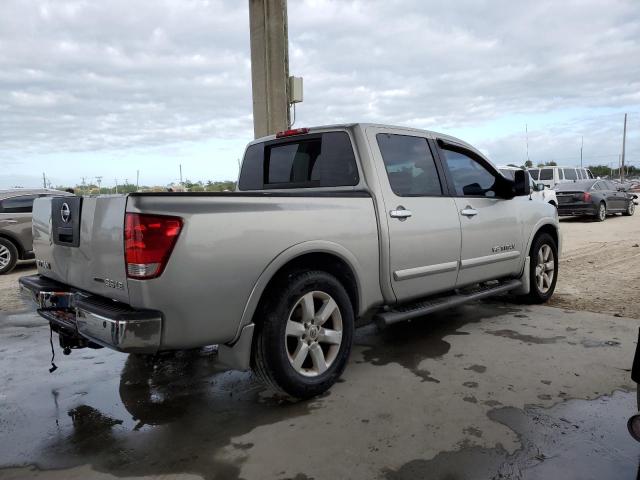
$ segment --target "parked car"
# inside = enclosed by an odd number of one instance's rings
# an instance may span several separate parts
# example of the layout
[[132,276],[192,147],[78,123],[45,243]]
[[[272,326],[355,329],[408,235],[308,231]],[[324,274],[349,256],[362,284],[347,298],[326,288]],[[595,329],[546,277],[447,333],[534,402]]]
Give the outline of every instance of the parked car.
[[6,274],[13,270],[18,260],[28,260],[34,258],[32,247],[32,209],[34,200],[39,197],[60,196],[69,195],[68,193],[55,190],[43,189],[14,189],[12,190],[0,190],[0,274]]
[[571,182],[575,180],[580,180],[593,179],[594,177],[590,170],[585,168],[553,166],[545,166],[547,167],[533,168],[529,168],[528,170],[536,182],[542,183],[550,188],[554,188],[557,184],[565,182]]
[[135,193],[117,196],[37,199],[34,206],[34,244],[39,274],[20,278],[21,287],[41,305],[40,314],[49,321],[68,353],[72,348],[105,346],[128,353],[152,353],[218,344],[219,360],[236,369],[252,368],[263,380],[294,397],[309,397],[327,390],[343,372],[352,346],[355,325],[375,321],[383,325],[420,317],[465,302],[509,291],[528,302],[543,303],[553,295],[558,275],[559,229],[555,208],[543,202],[516,202],[513,197],[530,195],[530,184],[524,171],[515,173],[515,181],[506,180],[484,155],[470,145],[453,137],[416,129],[366,124],[352,124],[287,131],[251,142],[246,150],[236,193]]
[[586,180],[559,184],[556,188],[556,193],[558,200],[558,213],[562,216],[585,215],[592,216],[598,221],[604,221],[607,215],[618,213],[630,216],[635,212],[635,202],[637,195],[625,191],[609,180],[598,180]]
[[[545,202],[557,207],[557,200],[555,191],[545,186],[544,184],[536,182],[531,176],[529,171],[524,170],[527,174],[530,183],[531,193],[529,197],[530,199]],[[499,166],[498,168],[502,175],[511,180],[515,180],[515,171],[523,169],[511,166]]]

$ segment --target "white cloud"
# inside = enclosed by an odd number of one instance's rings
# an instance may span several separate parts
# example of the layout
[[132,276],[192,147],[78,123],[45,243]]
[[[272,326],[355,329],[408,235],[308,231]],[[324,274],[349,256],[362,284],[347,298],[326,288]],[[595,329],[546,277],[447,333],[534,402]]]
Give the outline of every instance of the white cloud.
[[[542,158],[567,157],[581,134],[593,155],[612,155],[620,150],[621,111],[630,111],[629,157],[640,160],[639,120],[640,102],[640,8],[636,0],[539,2],[465,0],[445,3],[419,0],[289,0],[291,73],[305,77],[305,102],[297,107],[297,126],[362,120],[410,125],[464,134],[500,162],[522,154],[524,123],[531,117],[530,149]],[[0,163],[5,151],[18,152],[26,157],[49,153],[127,150],[185,142],[251,137],[251,91],[247,1],[243,0],[113,0],[105,3],[76,0],[4,0],[0,26]]]

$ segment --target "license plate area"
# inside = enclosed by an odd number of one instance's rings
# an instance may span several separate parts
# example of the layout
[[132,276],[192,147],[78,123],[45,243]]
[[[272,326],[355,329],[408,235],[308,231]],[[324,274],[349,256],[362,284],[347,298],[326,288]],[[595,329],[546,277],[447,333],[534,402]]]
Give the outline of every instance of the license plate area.
[[72,247],[78,247],[80,243],[80,225],[81,215],[82,197],[57,197],[52,199],[51,207],[52,231],[53,242],[57,245]]

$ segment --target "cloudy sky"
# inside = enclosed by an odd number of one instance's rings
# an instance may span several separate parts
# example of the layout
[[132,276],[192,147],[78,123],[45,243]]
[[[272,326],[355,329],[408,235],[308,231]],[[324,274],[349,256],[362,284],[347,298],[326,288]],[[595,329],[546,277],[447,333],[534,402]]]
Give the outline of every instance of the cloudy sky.
[[[529,156],[535,163],[551,160],[570,165],[579,164],[580,138],[584,136],[584,164],[617,164],[621,149],[623,114],[629,113],[627,159],[640,167],[640,2],[636,0],[515,1],[463,0],[436,2],[421,0],[289,0],[290,73],[305,78],[305,103],[298,105],[296,126],[358,121],[382,122],[426,128],[459,136],[483,150],[497,163],[522,163],[526,157],[525,124],[529,130]],[[103,186],[134,179],[139,168],[142,184],[165,184],[177,180],[180,163],[187,179],[235,180],[244,145],[253,138],[247,0],[2,0],[0,19],[0,187],[37,185],[45,171],[55,184],[72,184],[101,175]]]

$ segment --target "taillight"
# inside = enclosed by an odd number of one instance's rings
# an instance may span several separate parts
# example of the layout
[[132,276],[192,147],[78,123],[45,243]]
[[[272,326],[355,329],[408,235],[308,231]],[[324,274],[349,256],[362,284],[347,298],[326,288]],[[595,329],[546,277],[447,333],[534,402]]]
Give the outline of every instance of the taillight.
[[127,274],[128,278],[141,279],[148,279],[158,277],[164,269],[183,225],[182,219],[178,217],[141,214],[135,213],[127,213],[125,219],[124,243]]
[[584,192],[583,197],[583,201],[586,202],[591,202],[591,194],[588,192]]
[[276,138],[280,138],[298,135],[305,134],[309,133],[309,128],[300,128],[296,129],[292,129],[279,132],[276,133]]

